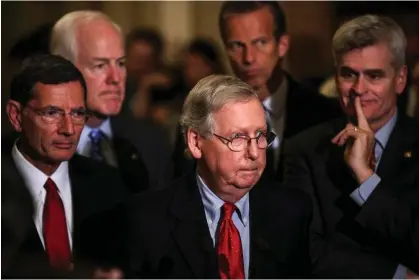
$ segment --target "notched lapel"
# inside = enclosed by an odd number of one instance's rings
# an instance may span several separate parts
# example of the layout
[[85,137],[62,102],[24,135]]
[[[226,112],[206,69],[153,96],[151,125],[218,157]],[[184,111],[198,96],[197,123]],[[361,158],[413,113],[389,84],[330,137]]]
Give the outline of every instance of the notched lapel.
[[204,210],[194,176],[188,179],[187,186],[183,187],[176,195],[171,206],[171,211],[177,220],[172,235],[179,249],[192,273],[194,278],[219,278],[217,271],[216,254],[209,231],[205,216]]
[[[285,275],[286,257],[287,259],[286,250],[276,250],[281,247],[280,240],[281,237],[277,235],[279,230],[271,228],[276,224],[286,224],[281,221],[281,215],[275,215],[276,219],[280,219],[273,223],[272,222],[272,206],[268,205],[261,195],[262,195],[264,186],[260,185],[255,187],[250,193],[250,244],[249,278],[276,278],[284,268]],[[257,189],[259,186],[260,190]]]

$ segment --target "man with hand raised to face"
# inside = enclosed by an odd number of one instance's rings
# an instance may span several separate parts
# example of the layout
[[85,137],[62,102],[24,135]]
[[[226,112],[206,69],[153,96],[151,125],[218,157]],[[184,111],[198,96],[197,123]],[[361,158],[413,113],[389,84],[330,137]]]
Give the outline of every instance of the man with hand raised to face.
[[218,75],[213,75],[200,80],[188,95],[184,104],[180,121],[188,150],[197,162],[197,169],[176,181],[166,190],[144,193],[136,197],[129,206],[128,225],[130,229],[130,236],[126,241],[129,252],[128,276],[136,278],[220,278],[224,279],[241,278],[306,278],[310,276],[310,260],[308,248],[308,231],[312,213],[312,206],[308,195],[299,190],[281,187],[277,182],[260,179],[266,164],[266,149],[276,136],[267,130],[264,110],[256,92],[249,85],[234,77]]
[[[419,124],[396,109],[397,97],[405,88],[407,72],[405,62],[406,39],[401,28],[392,19],[371,15],[365,15],[347,22],[338,29],[333,39],[333,53],[337,70],[336,81],[342,107],[348,117],[321,124],[298,135],[285,146],[285,184],[308,191],[314,202],[314,214],[312,226],[312,259],[315,278],[405,278],[418,270],[417,257],[418,244],[414,242],[407,243],[407,239],[414,240],[415,224],[411,222],[417,218],[418,193],[413,190],[418,187],[419,141]],[[389,214],[386,202],[395,208]],[[407,207],[394,207],[403,203]],[[404,240],[399,236],[408,236]]]

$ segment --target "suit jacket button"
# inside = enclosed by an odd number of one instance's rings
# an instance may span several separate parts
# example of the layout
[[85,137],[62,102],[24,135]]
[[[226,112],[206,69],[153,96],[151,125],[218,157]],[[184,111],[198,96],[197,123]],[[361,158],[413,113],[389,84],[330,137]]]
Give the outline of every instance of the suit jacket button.
[[133,153],[131,156],[132,161],[133,160],[137,160],[138,157],[137,154]]

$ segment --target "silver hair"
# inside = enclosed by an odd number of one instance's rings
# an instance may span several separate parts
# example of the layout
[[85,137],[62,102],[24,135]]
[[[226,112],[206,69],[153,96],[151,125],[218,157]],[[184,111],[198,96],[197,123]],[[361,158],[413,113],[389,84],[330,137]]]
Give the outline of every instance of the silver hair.
[[342,25],[336,32],[333,38],[333,43],[332,45],[334,61],[336,66],[340,63],[342,56],[354,49],[359,49],[375,45],[379,43],[386,43],[393,57],[392,65],[396,69],[400,69],[405,63],[405,54],[407,42],[405,35],[401,27],[392,19],[388,17],[373,15],[364,15],[355,18]]
[[54,26],[52,30],[51,38],[50,43],[50,52],[53,54],[59,55],[75,63],[76,61],[78,49],[77,48],[78,44],[77,39],[77,33],[80,26],[86,25],[93,21],[100,20],[108,22],[122,35],[121,27],[114,22],[105,14],[99,11],[85,10],[71,12],[66,14],[57,21]]
[[183,135],[186,135],[187,130],[190,129],[196,130],[200,135],[206,138],[211,137],[214,130],[215,125],[212,115],[220,110],[225,104],[232,102],[244,102],[253,99],[258,99],[258,96],[256,92],[252,87],[236,77],[225,75],[211,75],[202,79],[201,79],[189,93],[184,103],[180,119],[180,123]]

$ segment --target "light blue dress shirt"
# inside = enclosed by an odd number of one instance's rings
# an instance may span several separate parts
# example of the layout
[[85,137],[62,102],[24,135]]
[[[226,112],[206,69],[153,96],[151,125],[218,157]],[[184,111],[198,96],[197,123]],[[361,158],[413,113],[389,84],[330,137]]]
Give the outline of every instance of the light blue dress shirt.
[[[375,149],[375,155],[377,163],[375,172],[376,171],[381,159],[384,150],[387,144],[389,138],[395,126],[397,119],[398,114],[397,110],[393,117],[380,129],[375,133],[376,144]],[[380,182],[381,178],[374,172],[369,178],[350,194],[350,197],[360,206],[362,206]],[[399,265],[394,276],[394,279],[405,279],[407,269],[403,265]]]
[[[89,126],[85,125],[82,131],[77,148],[77,153],[84,156],[89,157],[90,157],[90,154],[91,140],[89,137],[89,135],[92,129]],[[112,139],[112,135],[113,136],[109,118],[108,118],[96,129],[100,129],[108,138],[108,139]]]
[[[204,207],[207,222],[212,240],[215,248],[217,245],[218,231],[221,213],[221,208],[225,202],[216,196],[203,181],[201,177],[197,173],[197,181],[198,187]],[[242,245],[243,255],[243,260],[245,277],[248,278],[250,251],[249,245],[250,243],[249,216],[249,194],[247,194],[235,204],[238,210],[233,213],[232,219],[234,224],[239,231]]]

